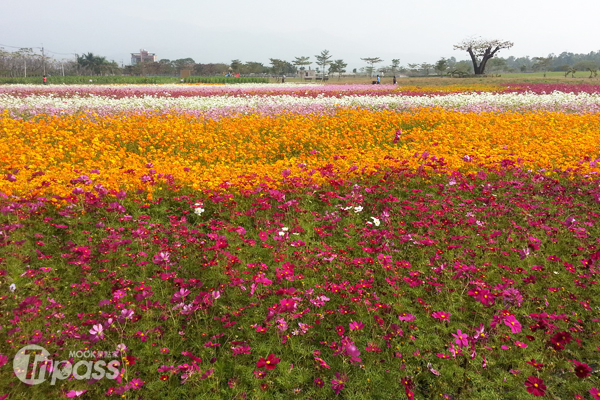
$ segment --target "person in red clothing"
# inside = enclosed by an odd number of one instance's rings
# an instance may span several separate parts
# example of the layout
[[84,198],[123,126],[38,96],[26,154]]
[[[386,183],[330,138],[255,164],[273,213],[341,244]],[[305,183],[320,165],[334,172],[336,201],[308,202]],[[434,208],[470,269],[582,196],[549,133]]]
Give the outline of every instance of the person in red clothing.
[[47,83],[47,79],[46,75],[43,75],[43,84],[46,85]]

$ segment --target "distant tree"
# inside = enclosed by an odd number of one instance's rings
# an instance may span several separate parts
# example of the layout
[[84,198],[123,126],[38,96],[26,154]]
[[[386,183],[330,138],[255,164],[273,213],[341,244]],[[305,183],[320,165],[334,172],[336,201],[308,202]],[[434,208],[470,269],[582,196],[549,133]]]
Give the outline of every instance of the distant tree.
[[448,68],[448,61],[445,59],[447,58],[442,58],[436,62],[433,67],[437,74],[439,75],[443,75]]
[[509,67],[508,66],[506,59],[499,57],[495,57],[488,62],[488,69],[492,72],[500,72],[505,70]]
[[93,74],[98,75],[102,74],[103,71],[110,67],[108,64],[110,64],[105,57],[95,55],[90,52],[81,56],[77,55],[76,59],[79,66],[89,71]]
[[414,63],[410,63],[406,65],[408,66],[410,72],[414,74],[417,74],[418,72],[419,64]]
[[448,62],[445,57],[440,59],[434,65],[434,69],[438,75],[443,75],[448,68]]
[[254,74],[263,74],[268,73],[268,67],[259,62],[257,62],[249,61],[244,64],[243,69],[245,73]]
[[193,67],[193,71],[195,75],[202,76],[209,76],[222,75],[229,70],[229,65],[222,63],[208,63],[206,64],[195,64]]
[[235,73],[239,73],[241,71],[243,64],[241,60],[237,59],[231,61],[230,66],[231,70]]
[[460,61],[454,62],[450,70],[449,74],[454,77],[462,77],[473,73],[472,66],[472,65],[469,61],[464,60]]
[[330,73],[338,73],[338,79],[340,79],[342,73],[346,72],[345,67],[346,69],[347,64],[342,59],[338,59],[333,62],[329,70]]
[[374,71],[374,64],[383,62],[383,60],[381,58],[377,57],[369,57],[365,58],[361,58],[361,59],[369,64],[369,66],[367,69],[368,73],[372,76]]
[[467,51],[470,56],[472,62],[475,75],[480,75],[484,74],[486,65],[489,59],[495,56],[497,52],[503,49],[507,49],[512,47],[514,43],[509,41],[493,40],[487,40],[479,38],[470,38],[472,39],[467,39],[453,47],[455,49]]
[[392,63],[390,67],[392,74],[395,74],[398,70],[400,67],[400,59],[392,59]]
[[424,75],[427,76],[429,75],[429,71],[434,67],[434,65],[429,63],[423,62],[425,63],[421,63],[419,66]]
[[534,64],[533,66],[534,70],[544,71],[544,78],[552,63],[553,59],[552,55],[547,57],[535,57],[533,58]]
[[270,62],[272,66],[272,72],[275,74],[283,74],[284,72],[285,65],[285,61],[278,59],[269,58]]
[[585,60],[575,63],[573,66],[574,69],[582,71],[589,70],[596,70],[598,69],[600,65],[598,61],[590,60]]
[[196,63],[193,59],[188,57],[188,58],[177,59],[177,60],[172,61],[172,66],[173,64],[174,69],[176,69],[178,74],[183,69],[191,69],[193,70],[196,64]]
[[292,64],[287,61],[283,60],[270,58],[270,62],[272,65],[272,72],[277,75],[293,74],[296,73],[296,67]]
[[291,62],[294,66],[298,67],[299,70],[305,70],[304,66],[310,65],[313,63],[310,61],[310,57],[306,56],[302,56],[300,57],[295,57],[295,60]]
[[322,74],[323,78],[325,77],[326,67],[332,63],[331,58],[333,57],[329,54],[329,50],[324,50],[319,54],[321,55],[315,55],[317,65],[321,66],[322,68]]

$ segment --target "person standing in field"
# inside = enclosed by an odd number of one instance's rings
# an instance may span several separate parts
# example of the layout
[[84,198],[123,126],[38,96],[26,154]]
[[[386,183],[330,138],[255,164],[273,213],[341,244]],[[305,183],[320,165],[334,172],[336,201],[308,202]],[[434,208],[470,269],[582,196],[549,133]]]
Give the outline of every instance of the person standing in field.
[[397,83],[397,79],[395,75],[393,77],[393,84],[396,85]]
[[377,75],[377,84],[380,84],[381,80],[380,75]]
[[47,79],[46,75],[43,75],[43,84],[46,85],[47,83]]

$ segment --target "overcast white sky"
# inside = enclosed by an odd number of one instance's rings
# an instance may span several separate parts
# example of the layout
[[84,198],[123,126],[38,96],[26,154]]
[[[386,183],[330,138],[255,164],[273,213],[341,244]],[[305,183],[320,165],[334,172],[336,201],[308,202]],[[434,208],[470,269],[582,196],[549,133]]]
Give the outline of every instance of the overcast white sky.
[[453,50],[454,44],[473,36],[514,41],[514,48],[498,52],[500,57],[540,56],[567,51],[575,53],[587,53],[600,50],[597,27],[600,4],[595,0],[579,0],[573,3],[555,0],[381,0],[372,2],[353,0],[256,0],[252,1],[236,0],[146,0],[142,1],[122,0],[2,0],[0,11],[0,44],[7,50],[18,50],[5,46],[26,47],[44,47],[55,59],[72,58],[74,53],[92,52],[125,65],[130,63],[131,53],[143,48],[156,54],[159,59],[193,58],[197,63],[220,62],[229,63],[234,59],[269,63],[269,57],[290,61],[299,56],[310,56],[311,60],[324,49],[329,50],[334,59],[343,59],[351,69],[366,66],[359,58],[381,57],[388,66],[397,57],[403,66],[409,63],[434,62],[443,57],[468,58],[467,52]]

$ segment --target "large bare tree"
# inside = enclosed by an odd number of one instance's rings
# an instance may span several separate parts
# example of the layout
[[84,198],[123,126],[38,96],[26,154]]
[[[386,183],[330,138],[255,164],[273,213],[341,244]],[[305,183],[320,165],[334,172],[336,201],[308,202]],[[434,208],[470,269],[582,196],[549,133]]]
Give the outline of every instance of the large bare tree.
[[488,60],[494,57],[497,52],[502,49],[507,49],[512,47],[514,43],[509,41],[495,40],[488,40],[480,38],[470,38],[454,46],[454,49],[467,51],[471,58],[475,75],[480,75],[484,74],[485,68]]

